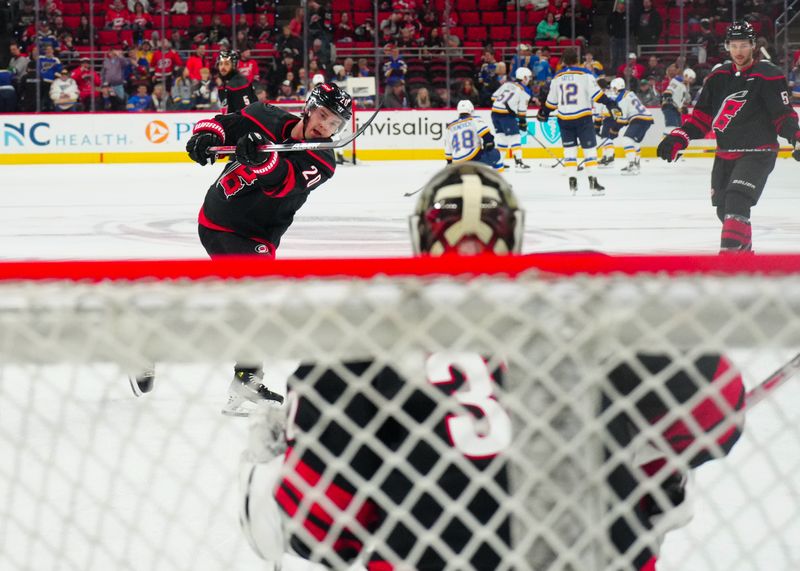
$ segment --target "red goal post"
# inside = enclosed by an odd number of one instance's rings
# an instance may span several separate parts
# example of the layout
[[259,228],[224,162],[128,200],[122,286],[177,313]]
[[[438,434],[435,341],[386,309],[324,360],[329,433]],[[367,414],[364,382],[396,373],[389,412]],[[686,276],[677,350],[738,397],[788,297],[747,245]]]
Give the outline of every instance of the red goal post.
[[[349,400],[360,394],[376,401],[378,417],[356,431],[358,445],[371,446],[446,508],[433,524],[418,522],[412,509],[422,492],[414,487],[400,506],[390,504],[379,472],[371,479],[348,471],[358,447],[349,444],[335,457],[320,447],[322,433],[311,429],[296,441],[348,475],[356,485],[355,501],[375,501],[417,538],[417,546],[403,556],[392,550],[387,529],[360,527],[355,507],[344,509],[327,537],[319,538],[295,520],[284,520],[285,531],[313,543],[313,555],[342,567],[333,539],[345,528],[356,539],[413,568],[426,547],[438,552],[452,569],[462,569],[483,540],[502,555],[498,569],[628,569],[636,552],[661,546],[658,570],[791,569],[800,561],[796,543],[800,526],[800,379],[776,385],[756,407],[732,406],[708,383],[698,362],[709,355],[725,355],[734,366],[720,377],[729,385],[739,374],[750,391],[800,351],[800,256],[617,257],[592,254],[550,254],[512,257],[268,261],[233,258],[219,261],[0,262],[0,453],[4,459],[0,474],[0,568],[249,569],[259,564],[238,527],[238,461],[248,447],[247,420],[220,416],[234,361],[265,362],[266,382],[278,388],[283,380],[270,372],[280,364],[298,360],[329,364],[367,358],[403,372],[409,357],[474,354],[504,371],[488,395],[509,419],[510,437],[488,464],[492,476],[503,470],[508,482],[498,486],[466,456],[432,436],[432,427],[400,414],[395,399],[372,389],[370,377],[341,371],[346,388],[337,402],[325,402],[311,389],[316,369],[293,388],[345,427]],[[620,500],[608,486],[609,475],[622,466],[639,466],[640,457],[655,450],[675,472],[686,471],[691,458],[706,453],[715,458],[698,468],[688,495],[697,508],[691,522],[667,533],[663,547],[658,536],[676,524],[657,521],[644,525],[633,515],[642,497],[665,502],[664,477],[636,473],[634,493]],[[428,439],[442,459],[462,469],[472,484],[454,498],[436,487],[437,463],[426,476],[384,446],[376,426],[394,413],[415,439]],[[406,383],[468,420],[483,445],[495,429],[468,389],[457,389],[463,402],[456,406],[425,377],[405,376]],[[156,389],[138,400],[129,395],[126,372],[156,362]],[[437,535],[446,518],[457,517],[472,535],[460,553]],[[477,520],[469,510],[477,486],[500,499],[488,523]],[[630,394],[613,394],[607,379],[623,364],[642,379]],[[608,529],[620,519],[637,535],[624,554],[609,540]],[[655,419],[640,413],[639,402],[654,396],[666,403],[666,414]],[[611,421],[625,414],[631,439],[624,445],[608,434]],[[664,435],[677,427],[688,446],[679,452],[664,445]],[[680,375],[698,390],[678,399],[670,387]],[[510,521],[510,546],[492,536],[493,523]],[[742,425],[741,437],[730,452],[720,445],[721,436]],[[647,370],[642,354],[666,356],[664,369]],[[719,424],[705,427],[699,419],[710,407],[721,414]],[[312,498],[323,508],[336,508],[325,496]],[[287,460],[284,476],[291,478],[298,465]],[[300,515],[314,507],[300,503]]]

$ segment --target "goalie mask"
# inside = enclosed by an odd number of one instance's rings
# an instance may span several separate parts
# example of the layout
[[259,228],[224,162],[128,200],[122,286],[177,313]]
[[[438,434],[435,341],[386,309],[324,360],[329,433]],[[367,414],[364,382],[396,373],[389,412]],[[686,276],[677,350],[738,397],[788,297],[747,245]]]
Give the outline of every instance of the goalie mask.
[[472,255],[484,253],[504,254],[520,252],[524,225],[524,212],[518,206],[516,198],[510,185],[503,177],[488,166],[475,162],[466,162],[451,165],[434,175],[423,189],[413,214],[409,219],[413,250],[416,255],[423,254],[436,255],[449,254]]

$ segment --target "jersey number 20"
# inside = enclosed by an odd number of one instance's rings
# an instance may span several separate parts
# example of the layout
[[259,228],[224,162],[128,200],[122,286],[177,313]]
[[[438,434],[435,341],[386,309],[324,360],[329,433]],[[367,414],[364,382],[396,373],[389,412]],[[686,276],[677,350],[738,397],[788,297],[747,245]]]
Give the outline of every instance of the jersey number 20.
[[468,457],[479,458],[495,456],[510,445],[512,438],[512,424],[509,415],[497,401],[493,393],[495,384],[486,362],[476,353],[433,353],[426,361],[426,374],[429,381],[436,385],[451,383],[453,379],[451,369],[455,368],[465,377],[464,385],[450,395],[463,405],[474,407],[482,411],[485,428],[478,430],[479,419],[469,413],[448,416],[446,423],[452,446]]

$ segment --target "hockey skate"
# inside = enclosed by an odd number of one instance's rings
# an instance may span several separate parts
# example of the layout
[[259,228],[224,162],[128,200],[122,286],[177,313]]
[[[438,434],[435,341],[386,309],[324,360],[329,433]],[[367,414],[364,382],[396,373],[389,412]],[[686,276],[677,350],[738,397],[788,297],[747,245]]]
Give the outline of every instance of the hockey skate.
[[575,196],[577,192],[577,177],[571,176],[569,178],[569,188],[572,195]]
[[515,166],[516,170],[520,171],[525,172],[529,171],[531,167],[527,164],[523,163],[521,159],[515,159]]
[[610,155],[608,156],[603,156],[598,162],[598,168],[605,169],[610,169],[614,167],[615,157]]
[[143,394],[151,392],[153,388],[155,375],[154,366],[153,366],[135,374],[129,374],[128,378],[134,396],[141,397]]
[[601,196],[605,195],[605,187],[599,184],[598,179],[594,176],[589,176],[589,185],[592,192],[592,196]]
[[628,163],[628,166],[621,169],[621,174],[629,176],[636,175],[640,174],[640,165],[638,158]]
[[227,416],[248,417],[260,403],[268,403],[278,407],[285,401],[283,396],[270,390],[262,384],[263,376],[263,371],[260,367],[256,368],[242,367],[237,366],[234,371],[234,375],[228,390],[228,399],[221,412]]

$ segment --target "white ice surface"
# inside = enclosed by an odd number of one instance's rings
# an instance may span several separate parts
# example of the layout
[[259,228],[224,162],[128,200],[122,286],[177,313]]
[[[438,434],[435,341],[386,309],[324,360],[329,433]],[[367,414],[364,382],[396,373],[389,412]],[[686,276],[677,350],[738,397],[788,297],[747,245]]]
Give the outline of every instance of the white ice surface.
[[[237,460],[245,438],[245,422],[219,416],[230,370],[196,371],[167,367],[158,390],[146,399],[133,400],[116,370],[99,373],[68,378],[71,398],[65,402],[40,382],[34,394],[15,389],[33,380],[20,370],[0,374],[0,457],[15,461],[0,460],[0,475],[23,476],[17,487],[0,487],[0,569],[190,569],[194,570],[264,569],[243,540],[237,524]],[[0,196],[0,259],[205,258],[196,235],[196,217],[206,189],[221,168],[183,164],[113,165],[3,166]],[[697,476],[701,487],[715,481],[714,492],[698,498],[697,514],[691,525],[669,536],[658,571],[751,570],[791,570],[800,568],[800,385],[790,382],[749,416],[746,434],[729,459],[703,467]],[[618,253],[715,253],[721,227],[709,202],[710,160],[689,160],[672,165],[644,160],[641,177],[624,177],[615,172],[597,171],[608,195],[591,198],[584,184],[576,198],[568,195],[566,179],[559,169],[536,166],[528,173],[507,173],[527,213],[524,252],[590,249]],[[314,192],[285,236],[279,258],[408,256],[407,219],[415,200],[402,194],[420,187],[443,162],[372,162],[340,168],[333,180]],[[800,164],[780,159],[753,217],[754,245],[758,252],[795,252],[800,244]],[[773,355],[761,363],[742,357],[750,386],[762,378],[790,355]],[[84,547],[92,543],[104,546],[93,554]],[[167,525],[176,519],[186,522],[176,529]],[[187,389],[197,397],[187,403],[184,396]],[[29,451],[23,459],[13,454],[21,448]],[[205,447],[199,461],[194,458],[198,446]],[[140,502],[143,484],[150,500]],[[724,525],[730,531],[708,535]]]

